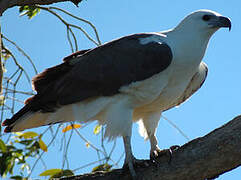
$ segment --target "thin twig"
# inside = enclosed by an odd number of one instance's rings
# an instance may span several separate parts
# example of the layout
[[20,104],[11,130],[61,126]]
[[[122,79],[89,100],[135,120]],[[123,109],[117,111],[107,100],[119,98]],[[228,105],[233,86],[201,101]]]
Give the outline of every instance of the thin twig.
[[24,50],[14,42],[13,41],[9,39],[5,36],[2,34],[2,38],[4,39],[16,47],[18,51],[22,53],[23,55],[24,56],[28,59],[34,70],[35,74],[38,74],[38,72],[35,65],[34,65],[33,61],[30,57],[30,56],[26,54]]
[[164,119],[178,131],[187,141],[190,141],[190,139],[180,128],[167,118],[162,115],[163,119]]
[[51,9],[55,9],[61,11],[70,16],[74,18],[84,22],[90,25],[93,29],[95,33],[96,38],[100,46],[101,44],[101,42],[96,28],[91,22],[82,18],[76,16],[60,8],[54,7],[48,7]]
[[22,70],[26,77],[29,83],[31,84],[31,80],[27,73],[25,69],[20,65],[15,57],[12,52],[5,47],[3,47],[13,59],[16,66],[21,70]]
[[98,162],[106,159],[104,158],[102,159],[101,159],[97,161],[92,162],[82,166],[71,171],[75,172],[82,169],[97,163],[100,163]]
[[73,44],[72,44],[69,32],[69,29],[67,25],[66,27],[67,35],[67,39],[70,45],[71,50],[72,54],[74,51]]
[[[41,158],[45,152],[43,151],[39,156],[37,159],[34,163],[29,174],[28,174],[27,178],[31,178],[30,177],[34,169],[38,162]],[[54,138],[52,138],[50,142],[47,146],[48,147],[54,142],[55,138],[57,135],[60,128],[59,129],[59,125],[54,136]],[[49,128],[43,133],[47,132],[48,129],[49,131],[50,126]]]
[[2,88],[6,91],[8,92],[6,93],[13,93],[13,92],[26,95],[34,95],[34,93],[30,92],[19,91],[19,90],[8,89],[5,87]]
[[89,142],[85,137],[81,135],[77,129],[74,129],[78,135],[82,140],[90,145],[90,147],[91,147],[95,150],[104,154],[104,152],[95,146],[91,143],[90,144],[90,140]]
[[[98,46],[100,45],[98,41],[97,43],[93,38],[91,38],[85,30],[78,26],[73,24],[68,23],[58,14],[49,8],[45,7],[39,6],[36,5],[37,8],[44,10],[52,14],[58,18],[61,22],[67,26],[67,28],[73,27],[80,30],[88,39],[96,45]],[[52,8],[53,9],[53,6]]]

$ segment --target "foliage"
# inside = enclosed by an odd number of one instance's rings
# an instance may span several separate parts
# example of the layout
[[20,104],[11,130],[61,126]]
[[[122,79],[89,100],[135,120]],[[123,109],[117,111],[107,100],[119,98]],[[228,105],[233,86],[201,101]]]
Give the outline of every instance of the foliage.
[[9,173],[9,174],[13,174],[13,169],[16,164],[21,166],[20,167],[20,173],[22,176],[25,169],[29,170],[30,169],[30,165],[28,164],[26,160],[31,157],[35,158],[40,152],[41,149],[40,146],[41,135],[38,134],[34,132],[26,132],[24,133],[17,133],[13,136],[12,137],[8,144],[5,144],[3,140],[1,138],[0,141],[0,171],[0,175],[4,177]]
[[20,14],[21,12],[20,16],[22,16],[27,15],[29,19],[31,19],[35,16],[40,12],[40,9],[35,6],[31,6],[25,5],[26,6],[21,6],[19,9]]
[[110,165],[107,163],[103,164],[97,166],[92,169],[92,172],[103,171],[107,171],[107,172],[111,170],[112,166],[113,165]]
[[[36,156],[40,154],[41,150],[45,152],[47,152],[47,146],[42,139],[42,135],[37,134],[36,132],[28,131],[29,132],[21,133],[15,133],[15,134],[10,142],[9,140],[9,144],[5,144],[3,140],[1,138],[0,141],[0,174],[2,177],[6,177],[8,173],[9,174],[13,175],[13,170],[16,165],[20,166],[20,175],[16,175],[10,177],[13,179],[23,179],[28,177],[24,177],[24,170],[30,170],[30,166],[27,162],[27,159],[31,157],[36,159]],[[58,169],[50,169],[41,173],[39,176],[50,176],[50,178],[55,178],[67,176],[74,175],[74,174],[71,170],[65,169],[66,170]]]
[[102,126],[100,125],[96,125],[93,132],[95,135],[99,134],[102,128]]
[[58,178],[66,176],[71,176],[75,174],[70,170],[66,169],[65,170],[59,169],[50,169],[45,171],[38,175],[41,176],[49,176],[49,179],[56,178]]

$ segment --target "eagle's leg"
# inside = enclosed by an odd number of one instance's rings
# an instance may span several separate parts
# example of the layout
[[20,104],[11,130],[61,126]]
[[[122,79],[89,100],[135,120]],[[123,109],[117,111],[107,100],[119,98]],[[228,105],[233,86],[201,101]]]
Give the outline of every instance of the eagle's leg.
[[143,134],[145,138],[145,139],[149,139],[151,147],[150,152],[150,159],[155,161],[158,156],[162,156],[164,155],[169,157],[169,162],[171,159],[171,153],[172,153],[171,149],[166,149],[162,150],[158,147],[157,143],[158,144],[156,136],[155,137],[157,127],[161,116],[161,111],[158,111],[154,112],[150,112],[145,114],[142,119],[143,124],[143,128],[141,124],[140,130],[141,134]]
[[169,158],[169,162],[171,162],[172,156],[173,151],[175,151],[181,146],[176,145],[172,146],[168,149],[164,149],[162,150],[158,147],[157,142],[156,136],[153,134],[149,136],[150,143],[151,145],[150,158],[151,160],[155,160],[158,156],[163,156],[163,155],[168,157]]
[[134,179],[137,177],[136,174],[135,170],[134,169],[134,161],[135,159],[132,152],[131,145],[131,137],[129,136],[123,136],[124,147],[125,151],[125,159],[124,163],[123,168],[127,166],[128,166],[129,170],[131,174]]
[[156,136],[154,134],[150,134],[152,135],[149,135],[149,138],[151,146],[150,155],[150,159],[155,161],[157,157],[161,156],[165,155],[163,156],[168,156],[169,158],[169,162],[171,159],[172,151],[169,149],[162,149],[162,150],[158,147],[157,142]]
[[158,147],[157,143],[157,139],[155,135],[156,134],[148,134],[149,139],[151,147],[150,154],[150,159],[154,159],[163,151]]
[[143,128],[142,126],[140,127],[141,135],[142,133],[145,139],[149,139],[151,147],[150,152],[150,159],[155,159],[159,154],[159,153],[163,151],[159,148],[157,144],[158,144],[156,136],[155,137],[157,127],[161,116],[161,111],[155,111],[157,112],[152,112],[146,113],[144,117],[142,118]]

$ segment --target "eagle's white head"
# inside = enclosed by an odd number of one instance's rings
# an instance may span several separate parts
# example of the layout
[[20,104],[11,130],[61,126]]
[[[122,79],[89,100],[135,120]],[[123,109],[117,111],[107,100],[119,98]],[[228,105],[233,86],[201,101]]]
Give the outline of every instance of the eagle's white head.
[[175,29],[175,30],[180,31],[190,32],[194,33],[197,32],[197,33],[210,36],[220,28],[225,27],[229,28],[230,31],[231,27],[231,22],[229,18],[225,17],[218,13],[210,10],[208,10],[202,9],[204,10],[200,10],[193,12],[184,18],[178,25]]

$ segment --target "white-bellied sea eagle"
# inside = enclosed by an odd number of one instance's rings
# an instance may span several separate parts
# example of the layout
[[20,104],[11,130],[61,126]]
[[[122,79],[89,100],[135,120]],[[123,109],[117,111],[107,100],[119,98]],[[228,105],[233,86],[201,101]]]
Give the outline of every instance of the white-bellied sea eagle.
[[92,49],[77,52],[65,58],[63,63],[47,69],[33,78],[33,84],[34,90],[38,93],[26,100],[25,106],[10,118],[5,120],[2,124],[5,128],[5,132],[14,132],[40,126],[77,120],[81,122],[87,122],[98,120],[99,124],[105,125],[105,137],[111,140],[119,136],[123,138],[125,150],[125,158],[124,165],[128,166],[133,178],[136,174],[133,165],[137,160],[133,157],[131,146],[132,123],[139,121],[141,125],[140,131],[143,136],[150,141],[151,146],[150,155],[153,159],[160,152],[155,134],[158,123],[162,112],[178,105],[182,103],[201,87],[206,78],[208,69],[206,64],[202,61],[210,38],[219,28],[226,27],[231,28],[231,23],[230,19],[210,10],[198,10],[185,17],[175,28],[161,32],[149,33],[142,33],[125,36]]

